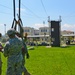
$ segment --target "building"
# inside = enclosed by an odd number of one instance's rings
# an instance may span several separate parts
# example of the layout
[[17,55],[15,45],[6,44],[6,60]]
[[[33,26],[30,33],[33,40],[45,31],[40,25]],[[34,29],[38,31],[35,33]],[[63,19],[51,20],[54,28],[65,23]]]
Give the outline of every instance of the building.
[[49,27],[40,27],[39,30],[39,35],[49,35]]
[[39,35],[39,30],[35,29],[34,30],[34,35]]
[[24,27],[23,30],[24,28],[24,33],[27,33],[28,35],[28,39],[31,41],[37,40],[42,42],[43,41],[48,41],[49,33],[49,28],[47,27],[43,27],[39,28],[39,30],[29,27]]
[[62,38],[65,43],[68,41],[71,41],[69,42],[74,41],[75,37],[74,31],[69,31],[71,30],[67,31],[69,30],[63,30],[65,31],[61,31]]
[[[31,41],[37,41],[35,40],[41,41],[39,42],[45,41],[49,42],[50,41],[49,34],[50,34],[49,31],[50,28],[48,27],[40,27],[38,30],[30,27],[24,27],[23,30],[24,28],[24,33],[27,33],[28,35],[28,39]],[[69,31],[66,30],[62,31],[61,30],[61,35],[64,39],[65,41],[72,37],[74,38],[75,35],[73,31]]]
[[64,35],[65,33],[65,35],[68,34],[69,35],[70,34],[74,34],[74,31],[65,30],[60,32],[62,33],[60,34]]
[[28,27],[23,27],[24,31],[24,33],[27,33],[29,35],[34,35],[34,28]]

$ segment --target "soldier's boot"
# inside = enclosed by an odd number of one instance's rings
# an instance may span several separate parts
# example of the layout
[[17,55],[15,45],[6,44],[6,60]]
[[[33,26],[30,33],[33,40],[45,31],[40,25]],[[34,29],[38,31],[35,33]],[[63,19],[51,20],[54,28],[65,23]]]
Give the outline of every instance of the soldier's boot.
[[2,62],[0,60],[0,75],[2,74]]

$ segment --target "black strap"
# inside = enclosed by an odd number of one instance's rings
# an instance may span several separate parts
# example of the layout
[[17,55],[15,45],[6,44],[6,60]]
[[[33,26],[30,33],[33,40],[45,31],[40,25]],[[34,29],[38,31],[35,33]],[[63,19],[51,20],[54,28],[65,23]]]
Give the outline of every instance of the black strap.
[[15,8],[15,0],[13,0],[13,5],[14,17],[12,25],[11,29],[12,28],[14,28],[16,30],[18,26],[20,29],[20,34],[22,39],[23,37],[23,25],[22,21],[20,17],[20,12],[21,4],[21,0],[19,0],[19,12],[17,16],[18,16],[18,20],[16,20],[15,13],[16,15]]

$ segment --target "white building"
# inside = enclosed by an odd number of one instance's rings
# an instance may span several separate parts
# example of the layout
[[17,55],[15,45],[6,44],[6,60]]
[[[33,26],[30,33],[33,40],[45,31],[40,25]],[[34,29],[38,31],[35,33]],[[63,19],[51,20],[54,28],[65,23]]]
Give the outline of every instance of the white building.
[[28,27],[23,27],[24,31],[24,33],[27,33],[29,35],[34,35],[34,28]]
[[[42,42],[42,41],[46,41],[49,42],[50,41],[49,34],[50,36],[49,30],[50,32],[49,28],[50,29],[49,27],[40,27],[39,30],[33,29],[35,28],[28,27],[24,27],[24,33],[27,33],[28,35],[28,39],[32,40],[30,41],[38,40]],[[66,40],[71,36],[73,36],[74,38],[75,35],[73,31],[68,31],[64,30],[66,31],[61,31],[61,34],[64,38]]]
[[22,28],[24,29],[24,33],[27,33],[28,35],[28,39],[32,41],[35,40],[44,41],[48,41],[49,33],[49,28],[47,27],[42,27],[38,29],[40,30],[33,29],[35,28],[27,27]]
[[49,27],[40,27],[39,30],[39,34],[42,35],[49,35]]

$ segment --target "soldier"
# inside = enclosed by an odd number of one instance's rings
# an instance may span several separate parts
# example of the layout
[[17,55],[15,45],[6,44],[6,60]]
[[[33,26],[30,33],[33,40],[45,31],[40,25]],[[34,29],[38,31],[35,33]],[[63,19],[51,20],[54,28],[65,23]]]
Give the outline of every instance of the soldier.
[[[25,41],[26,42],[25,40],[27,39],[27,34],[25,35],[26,39],[22,39],[23,45],[22,51],[23,61],[22,62],[24,75],[30,75],[30,73],[29,73],[24,65],[25,65],[25,54],[27,59],[28,57],[29,59],[29,55]],[[21,37],[20,33],[16,31],[16,34],[20,39]]]
[[[1,54],[2,53],[0,53],[0,75],[1,75],[2,71],[2,65]],[[2,52],[3,47],[0,42],[0,52],[1,52]],[[0,32],[0,39],[2,35],[1,34]]]
[[[25,54],[27,59],[28,57],[29,59],[29,55],[28,50],[26,44],[27,38],[27,34],[26,32],[23,40],[24,49],[22,53],[23,57],[23,67],[25,64]],[[24,75],[30,75],[30,73],[29,72],[24,70]]]
[[[0,54],[0,75],[1,75],[2,71],[2,62],[1,57],[1,53]],[[3,48],[0,42],[0,52],[3,52],[2,51]]]
[[28,34],[26,32],[24,36],[24,40],[26,43],[27,39]]
[[9,41],[7,41],[5,46],[4,49],[4,56],[7,57],[7,74],[5,75],[22,75],[22,62],[23,58],[22,55],[22,51],[21,50],[23,45],[22,40],[19,39],[15,37],[15,30],[13,29],[11,29],[7,31],[7,35],[9,36]]

